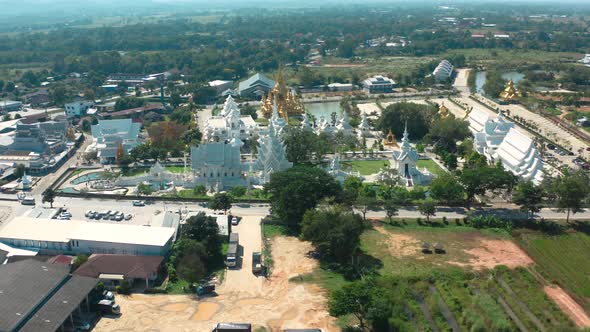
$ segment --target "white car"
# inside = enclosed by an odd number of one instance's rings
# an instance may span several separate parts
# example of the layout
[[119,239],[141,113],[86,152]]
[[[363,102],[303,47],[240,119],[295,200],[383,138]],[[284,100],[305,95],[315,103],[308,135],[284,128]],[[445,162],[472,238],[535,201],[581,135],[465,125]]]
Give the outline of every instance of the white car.
[[233,226],[237,226],[238,224],[238,218],[236,217],[234,217],[231,219],[231,223]]
[[130,214],[126,214],[124,218],[125,220],[129,220],[132,219],[132,215]]

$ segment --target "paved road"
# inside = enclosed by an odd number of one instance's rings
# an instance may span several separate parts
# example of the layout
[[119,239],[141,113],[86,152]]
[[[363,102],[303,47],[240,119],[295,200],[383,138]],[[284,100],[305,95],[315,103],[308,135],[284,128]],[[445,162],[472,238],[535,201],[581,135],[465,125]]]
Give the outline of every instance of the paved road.
[[253,297],[261,295],[264,277],[252,274],[252,252],[260,252],[262,247],[261,230],[260,223],[262,216],[242,216],[239,226],[233,226],[232,232],[239,234],[240,249],[241,255],[241,263],[237,268],[227,269],[226,278],[222,287],[223,292],[244,292]]
[[459,91],[462,95],[467,95],[470,93],[470,89],[468,85],[468,81],[469,73],[472,69],[464,68],[460,68],[462,69],[457,69],[457,73],[455,81],[452,86]]

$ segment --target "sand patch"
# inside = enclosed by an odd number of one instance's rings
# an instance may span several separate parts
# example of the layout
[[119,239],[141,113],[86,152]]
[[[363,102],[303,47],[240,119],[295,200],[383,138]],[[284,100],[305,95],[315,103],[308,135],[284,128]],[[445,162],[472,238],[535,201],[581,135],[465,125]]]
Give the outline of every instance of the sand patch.
[[267,303],[269,302],[264,299],[258,298],[253,298],[249,299],[245,299],[237,301],[236,303],[238,306],[249,305],[258,305]]
[[384,228],[380,227],[374,228],[380,233],[387,237],[386,244],[391,255],[398,257],[413,256],[420,252],[421,241],[412,236],[405,234],[387,232]]
[[497,239],[485,239],[480,237],[475,239],[475,247],[471,249],[465,249],[464,252],[470,256],[467,262],[461,262],[451,261],[448,263],[460,266],[469,266],[477,270],[487,269],[491,269],[499,265],[504,265],[510,268],[515,268],[521,266],[531,265],[534,261],[521,249],[517,245],[510,241]]
[[160,310],[170,312],[181,312],[185,310],[189,307],[189,304],[184,302],[179,302],[177,303],[173,303],[165,305],[160,308]]
[[207,302],[203,302],[198,304],[197,310],[195,314],[193,315],[191,319],[194,320],[201,321],[205,321],[210,320],[213,315],[218,311],[220,306],[216,303]]
[[545,286],[544,289],[545,292],[559,307],[579,328],[586,328],[590,327],[590,319],[581,306],[576,302],[562,289],[558,286]]

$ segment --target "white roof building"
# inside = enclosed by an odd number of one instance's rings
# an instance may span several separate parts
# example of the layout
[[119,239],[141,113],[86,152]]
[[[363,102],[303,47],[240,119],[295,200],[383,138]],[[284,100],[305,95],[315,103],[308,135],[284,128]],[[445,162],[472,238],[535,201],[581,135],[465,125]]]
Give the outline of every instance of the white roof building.
[[578,61],[585,65],[590,67],[590,54],[585,54],[584,58]]
[[515,128],[511,128],[506,136],[493,155],[494,160],[500,160],[504,168],[510,171],[514,174],[526,180],[534,181],[532,183],[539,184],[543,179],[543,163],[534,144],[534,141],[519,130]]
[[130,150],[139,145],[139,135],[141,128],[141,124],[133,122],[131,119],[117,119],[113,120],[99,120],[98,124],[92,126],[91,130],[93,138],[93,143],[87,147],[87,152],[93,151],[97,151],[97,156],[102,163],[107,163],[115,161],[118,148],[120,144],[127,155]]
[[409,136],[406,125],[399,151],[393,151],[392,156],[392,164],[391,168],[395,169],[400,178],[400,181],[407,187],[412,187],[415,185],[421,185],[427,183],[431,180],[431,174],[426,170],[419,170],[417,167],[417,162],[419,159],[418,151],[410,145]]
[[220,112],[220,116],[214,116],[207,120],[205,127],[205,141],[216,142],[227,140],[238,136],[242,141],[253,137],[258,133],[258,127],[256,123],[250,115],[241,115],[239,107],[235,102],[232,96],[229,94]]
[[170,248],[175,229],[170,227],[155,227],[94,222],[89,222],[81,220],[68,220],[40,219],[24,217],[18,217],[0,229],[0,242],[10,246],[18,248],[39,250],[54,254],[118,254],[141,255],[165,255]]
[[438,82],[439,81],[443,81],[447,79],[452,75],[454,66],[447,60],[442,60],[434,70],[432,74]]

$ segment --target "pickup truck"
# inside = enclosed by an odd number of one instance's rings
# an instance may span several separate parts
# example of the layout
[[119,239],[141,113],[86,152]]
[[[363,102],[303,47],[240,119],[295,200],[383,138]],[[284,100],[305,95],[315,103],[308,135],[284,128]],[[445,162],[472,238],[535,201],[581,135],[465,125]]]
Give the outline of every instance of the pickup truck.
[[259,252],[253,252],[252,255],[252,272],[255,274],[257,274],[262,272],[262,260],[261,253]]
[[100,311],[104,314],[111,314],[116,315],[120,314],[120,309],[119,305],[114,303],[114,301],[105,299],[102,300],[98,302],[98,307]]

